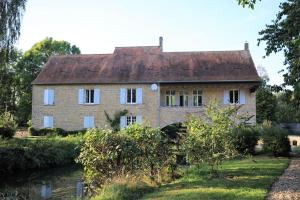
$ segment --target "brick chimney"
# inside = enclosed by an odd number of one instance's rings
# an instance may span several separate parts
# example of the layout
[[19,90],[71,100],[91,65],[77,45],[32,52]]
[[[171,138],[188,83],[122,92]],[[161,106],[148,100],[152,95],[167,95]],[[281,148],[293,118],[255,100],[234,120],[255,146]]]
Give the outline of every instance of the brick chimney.
[[249,45],[248,41],[245,41],[244,46],[244,50],[249,51]]
[[162,52],[163,50],[163,37],[160,36],[159,39],[159,46],[161,49]]

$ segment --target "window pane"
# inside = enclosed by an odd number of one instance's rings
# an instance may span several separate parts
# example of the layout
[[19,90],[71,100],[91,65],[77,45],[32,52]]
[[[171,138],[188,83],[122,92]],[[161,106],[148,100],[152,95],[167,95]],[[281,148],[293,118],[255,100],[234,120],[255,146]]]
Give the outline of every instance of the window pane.
[[136,116],[132,116],[132,123],[133,125],[136,121]]
[[188,106],[188,96],[185,96],[184,102],[184,106]]
[[166,106],[170,106],[170,96],[166,96]]
[[197,96],[193,96],[193,106],[197,106]]
[[234,99],[233,94],[234,96],[232,89],[230,92],[230,103],[234,103]]
[[175,106],[175,100],[176,102],[175,96],[172,95],[171,98],[171,105],[174,106]]
[[94,90],[90,90],[90,103],[94,103]]
[[127,103],[131,103],[131,89],[127,89]]
[[131,116],[127,116],[126,118],[126,122],[127,126],[131,124]]
[[198,106],[202,106],[202,96],[198,96]]
[[184,96],[182,94],[180,97],[180,106],[184,106]]
[[136,89],[132,89],[132,103],[136,103]]
[[197,93],[196,89],[195,91],[194,89],[193,94],[196,95]]
[[91,102],[89,100],[89,90],[86,90],[86,103],[87,103]]
[[172,90],[171,93],[171,95],[175,95],[175,90]]
[[166,95],[170,95],[170,91],[168,91],[170,90],[166,91]]
[[234,91],[235,103],[239,103],[239,92],[240,91],[236,90]]

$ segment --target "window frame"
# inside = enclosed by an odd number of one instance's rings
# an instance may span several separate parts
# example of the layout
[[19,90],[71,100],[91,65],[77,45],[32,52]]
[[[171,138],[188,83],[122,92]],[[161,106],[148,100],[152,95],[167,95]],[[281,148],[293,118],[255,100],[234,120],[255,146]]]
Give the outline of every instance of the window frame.
[[[127,88],[126,91],[126,104],[137,104],[137,88]],[[130,98],[128,98],[128,94],[130,93]],[[136,101],[133,101],[134,100]]]
[[[195,107],[199,107],[203,106],[203,91],[199,89],[195,90],[193,90],[193,106]],[[201,103],[199,105],[199,98],[201,99]]]
[[137,116],[131,115],[127,115],[126,118],[126,127],[127,127],[134,124],[135,122],[136,124]]
[[[189,96],[188,91],[180,91],[179,94],[179,106],[182,107],[188,107],[189,105]],[[181,106],[181,99],[182,101],[183,104]]]
[[88,105],[90,104],[91,105],[95,104],[95,89],[84,89],[84,104],[88,104]]
[[176,91],[174,90],[166,90],[165,97],[165,104],[167,107],[171,107],[176,106]]
[[[231,89],[227,92],[229,92],[229,104],[232,105],[239,105],[240,103],[240,89]],[[231,99],[231,91],[232,93],[232,102]],[[236,96],[237,94],[237,98],[236,100]]]

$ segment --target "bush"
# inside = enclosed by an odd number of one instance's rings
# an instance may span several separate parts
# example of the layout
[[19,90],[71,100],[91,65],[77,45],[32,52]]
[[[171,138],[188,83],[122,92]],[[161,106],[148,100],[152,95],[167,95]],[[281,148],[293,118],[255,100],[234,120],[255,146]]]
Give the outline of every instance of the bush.
[[32,127],[30,127],[29,126],[28,131],[31,136],[62,136],[75,135],[80,133],[84,133],[85,132],[84,130],[72,131],[66,131],[60,128],[50,128],[36,129]]
[[232,140],[233,144],[237,151],[241,154],[252,154],[252,156],[255,152],[255,147],[258,141],[259,137],[259,130],[253,127],[241,127],[233,130],[232,135]]
[[291,150],[290,142],[288,138],[288,134],[287,131],[278,126],[271,126],[270,124],[266,125],[266,123],[263,127],[262,131],[263,147],[264,151],[272,153],[275,156],[289,156],[289,153]]
[[16,132],[17,126],[16,122],[12,114],[8,112],[4,112],[4,113],[0,115],[0,136],[4,137],[5,138],[12,138]]
[[79,155],[82,136],[78,135],[79,136],[57,137],[46,138],[36,139],[22,139],[0,140],[0,174],[5,173],[14,172],[18,170],[25,170],[41,168],[45,168],[64,165],[73,163],[75,158]]

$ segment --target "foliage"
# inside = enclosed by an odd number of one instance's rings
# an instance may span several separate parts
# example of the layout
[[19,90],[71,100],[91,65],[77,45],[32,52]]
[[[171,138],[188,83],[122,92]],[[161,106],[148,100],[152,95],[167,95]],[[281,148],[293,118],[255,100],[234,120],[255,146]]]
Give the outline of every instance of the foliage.
[[241,154],[252,154],[252,156],[255,152],[255,147],[258,141],[259,137],[259,132],[257,128],[253,127],[241,127],[234,129],[234,131],[232,133],[232,138],[233,144],[237,151]]
[[263,128],[262,134],[263,144],[263,148],[265,152],[270,152],[275,156],[289,156],[289,153],[291,150],[290,142],[288,138],[288,134],[287,131],[278,126],[274,125],[271,125],[271,123],[264,123]]
[[71,135],[84,134],[85,132],[85,130],[69,131],[65,131],[64,129],[58,128],[51,128],[35,129],[35,128],[30,126],[28,129],[29,135],[34,136],[66,136]]
[[153,180],[157,182],[161,181],[160,178],[162,168],[166,167],[170,162],[171,157],[168,151],[168,145],[163,143],[161,133],[158,129],[142,126],[135,124],[119,132],[114,132],[108,129],[89,129],[85,136],[85,142],[81,150],[80,155],[76,161],[84,165],[85,175],[85,180],[92,190],[96,187],[102,186],[105,182],[109,182],[114,178],[120,176],[125,176],[134,174],[135,176],[144,175],[148,176]]
[[287,123],[300,122],[300,110],[297,109],[293,102],[295,102],[293,100],[294,96],[292,91],[288,90],[286,90],[277,94],[277,99],[276,116],[276,121],[280,123]]
[[79,48],[73,45],[66,41],[58,41],[51,38],[47,38],[35,44],[32,48],[25,52],[21,58],[15,66],[15,72],[17,83],[17,95],[19,99],[18,105],[17,116],[19,120],[19,123],[24,124],[30,119],[31,111],[32,88],[31,83],[37,76],[42,69],[42,68],[51,56],[58,55],[76,54],[80,54]]
[[188,120],[186,124],[187,128],[187,135],[184,143],[184,147],[187,157],[188,163],[193,164],[199,165],[202,163],[207,163],[211,167],[211,171],[212,175],[217,175],[217,169],[219,164],[224,160],[233,157],[235,154],[235,149],[230,136],[232,131],[236,126],[234,119],[234,115],[237,111],[236,107],[230,107],[220,108],[216,102],[211,102],[206,108],[204,116],[202,117],[191,116]]
[[77,136],[57,137],[37,137],[18,139],[17,138],[9,140],[0,140],[0,173],[12,173],[18,170],[40,169],[45,168],[59,166],[68,164],[73,163],[75,158],[79,155],[79,151],[82,141],[82,135],[75,135]]
[[289,159],[285,158],[276,158],[268,156],[255,156],[253,157],[226,161],[221,164],[220,170],[224,177],[220,178],[209,178],[208,175],[210,171],[209,167],[202,166],[201,171],[194,167],[187,169],[182,178],[169,184],[164,185],[152,193],[146,194],[144,197],[140,198],[145,200],[154,199],[175,200],[190,199],[211,199],[234,200],[238,200],[242,199],[247,200],[263,200],[265,199],[270,188],[274,182],[283,172],[289,163]]
[[256,94],[256,108],[257,118],[256,118],[258,123],[262,123],[264,120],[275,121],[276,119],[276,111],[277,101],[276,97],[272,92],[269,87],[264,84],[259,88],[257,89]]
[[92,200],[126,200],[139,199],[144,195],[147,193],[153,192],[154,191],[154,187],[152,187],[149,185],[145,183],[140,181],[125,180],[117,180],[110,184],[104,185],[103,187],[97,196],[91,199]]
[[298,111],[300,108],[300,34],[299,36],[300,28],[300,0],[287,0],[279,5],[280,10],[276,17],[276,19],[272,21],[272,24],[265,26],[267,27],[258,34],[262,37],[258,39],[258,43],[266,42],[266,55],[268,56],[272,53],[283,51],[285,58],[285,63],[287,70],[284,75],[284,79],[285,85],[289,85],[293,86],[294,90],[294,98],[293,100]]
[[252,9],[254,9],[254,7],[256,3],[257,0],[237,0],[239,5],[242,5],[243,7],[247,7],[246,6]]
[[0,3],[0,67],[7,62],[8,62],[10,54],[10,50],[14,47],[13,46],[19,37],[20,33],[21,21],[22,15],[25,9],[26,0],[1,0]]
[[148,177],[157,183],[161,183],[161,175],[162,171],[165,167],[170,169],[175,161],[175,158],[170,149],[170,147],[164,134],[158,129],[154,129],[149,127],[142,126],[135,124],[121,131],[121,135],[127,136],[137,144],[138,152],[139,150],[139,155],[137,164],[139,169]]
[[120,130],[120,118],[128,113],[128,110],[124,109],[126,110],[118,111],[117,110],[114,114],[114,116],[112,119],[106,111],[104,111],[106,118],[107,121],[110,125],[113,131],[116,132]]
[[16,131],[17,127],[17,125],[13,115],[12,114],[8,112],[5,112],[0,115],[0,137],[11,138],[13,137]]

